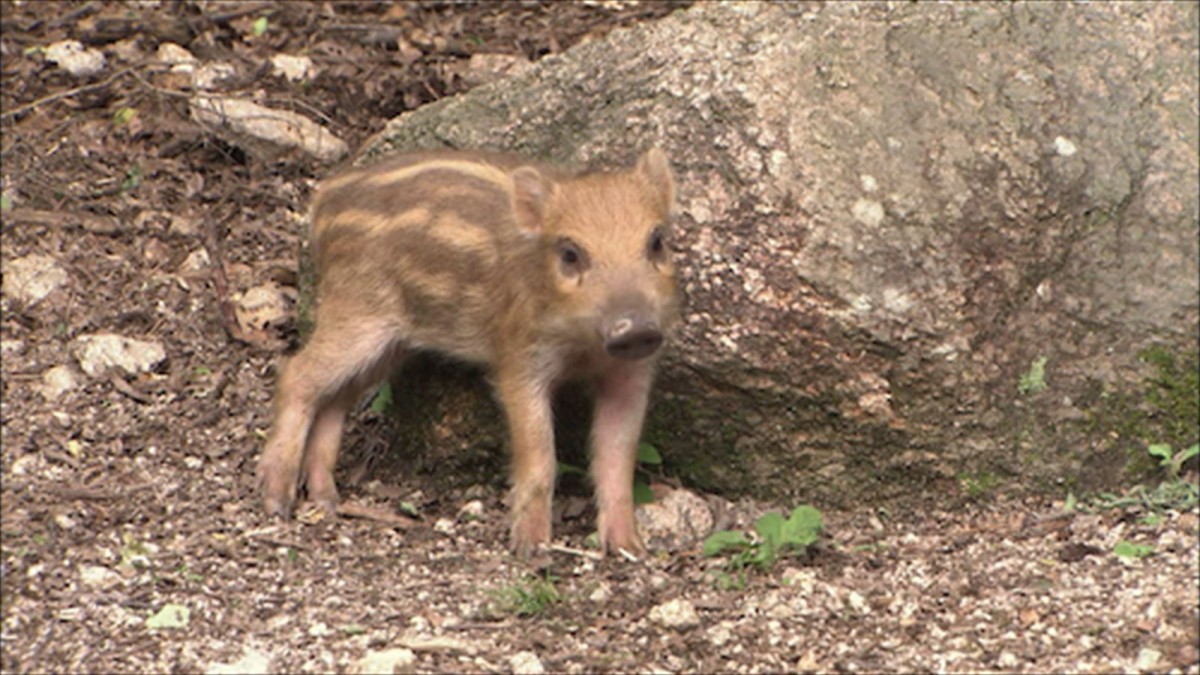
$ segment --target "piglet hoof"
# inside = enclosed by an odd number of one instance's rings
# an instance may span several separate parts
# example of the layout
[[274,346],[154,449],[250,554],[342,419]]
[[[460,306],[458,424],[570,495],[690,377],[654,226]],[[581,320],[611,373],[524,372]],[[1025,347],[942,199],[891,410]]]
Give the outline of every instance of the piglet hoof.
[[549,543],[551,530],[549,519],[536,519],[526,518],[513,523],[511,539],[511,545],[514,552],[520,559],[527,560],[541,547]]
[[269,516],[276,517],[286,520],[290,519],[296,497],[296,490],[295,481],[286,481],[280,478],[277,471],[259,468],[259,484],[262,495],[264,512]]
[[607,532],[601,532],[601,547],[607,554],[613,554],[627,559],[634,560],[644,557],[647,553],[646,548],[632,523],[625,527],[609,527]]

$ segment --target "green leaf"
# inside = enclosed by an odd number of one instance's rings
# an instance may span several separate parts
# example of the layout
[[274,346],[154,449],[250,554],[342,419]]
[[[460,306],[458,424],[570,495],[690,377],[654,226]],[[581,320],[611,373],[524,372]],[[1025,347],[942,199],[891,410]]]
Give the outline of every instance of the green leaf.
[[702,556],[707,557],[712,557],[728,550],[740,550],[750,545],[750,541],[743,532],[731,530],[722,530],[713,533],[704,540],[702,547]]
[[410,502],[406,501],[401,501],[397,509],[403,514],[415,518],[419,518],[420,516],[419,512],[416,506]]
[[755,524],[755,529],[764,542],[773,547],[777,548],[783,541],[784,519],[782,515],[776,512],[768,512],[758,519]]
[[1036,393],[1045,390],[1047,387],[1045,380],[1045,367],[1048,360],[1045,356],[1037,358],[1033,361],[1028,372],[1021,375],[1018,385],[1018,391],[1021,395],[1032,393]]
[[115,112],[113,116],[113,124],[116,126],[122,126],[127,124],[132,121],[137,114],[135,109],[128,107],[122,107]]
[[1073,492],[1069,492],[1065,500],[1063,510],[1067,512],[1074,512],[1078,508],[1077,499]]
[[662,459],[660,454],[654,446],[646,443],[640,443],[637,449],[637,463],[657,466],[662,464]]
[[1173,454],[1171,446],[1167,444],[1152,444],[1148,446],[1147,450],[1150,455],[1160,459],[1160,463],[1166,464],[1170,463]]
[[1135,544],[1126,540],[1123,540],[1115,546],[1113,551],[1118,557],[1139,559],[1144,558],[1154,553],[1154,547],[1152,546]]
[[558,475],[565,475],[569,474],[574,475],[587,476],[587,472],[580,467],[569,463],[559,462],[557,464]]
[[267,16],[262,16],[255,21],[252,27],[252,35],[256,37],[263,35],[269,29],[269,22]]
[[641,505],[644,504],[649,504],[654,502],[654,495],[648,484],[640,480],[635,480],[633,487],[633,493],[635,504]]
[[384,381],[380,386],[370,406],[371,410],[378,414],[384,413],[393,404],[393,394],[390,382]]
[[816,542],[823,525],[820,511],[809,505],[802,505],[795,508],[787,520],[783,524],[781,540],[783,544],[802,547],[806,547]]
[[7,194],[0,194],[0,210],[6,211],[13,209],[13,203],[11,197]]
[[187,627],[190,619],[190,610],[185,606],[174,604],[166,604],[155,614],[145,619],[145,624],[148,629],[153,630],[183,628]]

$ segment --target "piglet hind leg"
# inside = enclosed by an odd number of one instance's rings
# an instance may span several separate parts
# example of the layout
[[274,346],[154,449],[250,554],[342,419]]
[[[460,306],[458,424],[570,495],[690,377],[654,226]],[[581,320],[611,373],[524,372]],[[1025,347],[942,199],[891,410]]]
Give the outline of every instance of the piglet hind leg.
[[324,508],[331,510],[336,506],[337,494],[332,473],[338,452],[345,416],[362,391],[376,381],[393,359],[392,340],[386,326],[356,326],[355,332],[347,334],[332,328],[323,328],[319,319],[317,330],[307,346],[282,366],[277,386],[275,418],[258,467],[258,478],[267,514],[289,517],[295,503],[302,466],[305,471],[309,496]]
[[623,364],[602,376],[598,383],[592,433],[592,451],[591,470],[596,492],[599,537],[602,546],[607,552],[622,549],[630,553],[643,553],[645,548],[637,531],[634,513],[633,486],[637,447],[645,415],[652,378],[652,365],[645,362]]

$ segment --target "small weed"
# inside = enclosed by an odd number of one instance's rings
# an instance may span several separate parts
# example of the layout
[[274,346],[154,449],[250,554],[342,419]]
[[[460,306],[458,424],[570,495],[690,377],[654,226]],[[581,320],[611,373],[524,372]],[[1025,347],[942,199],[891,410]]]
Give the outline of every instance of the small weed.
[[1037,393],[1046,389],[1047,385],[1045,379],[1045,367],[1048,360],[1045,356],[1037,358],[1033,361],[1029,370],[1020,377],[1018,384],[1018,393],[1022,395]]
[[1200,444],[1195,444],[1175,454],[1169,444],[1150,444],[1147,449],[1148,453],[1159,460],[1160,466],[1165,472],[1168,479],[1173,480],[1178,480],[1184,463],[1200,454]]
[[389,410],[393,403],[393,394],[390,382],[385,381],[380,386],[370,405],[370,409],[377,414],[382,414]]
[[989,472],[985,472],[974,475],[960,475],[959,480],[960,488],[965,495],[973,499],[977,499],[992,494],[1001,482],[998,476]]
[[776,512],[765,513],[755,524],[756,537],[752,539],[742,532],[731,530],[718,531],[708,537],[703,544],[702,552],[705,557],[728,555],[725,568],[716,578],[717,585],[724,588],[739,588],[745,585],[746,571],[750,569],[769,570],[779,558],[803,553],[818,539],[822,526],[821,512],[812,506],[802,505],[794,509],[788,518]]
[[491,592],[492,603],[491,608],[495,613],[515,615],[521,617],[538,616],[551,605],[560,602],[562,598],[554,584],[559,579],[548,573],[544,577],[528,576],[519,582],[496,589]]
[[122,193],[126,193],[132,191],[140,186],[143,174],[141,166],[136,164],[127,170],[124,180],[122,181],[120,189]]
[[115,112],[112,119],[113,125],[118,127],[123,126],[128,124],[136,117],[137,113],[135,109],[128,107],[122,107]]
[[269,28],[269,21],[267,16],[261,16],[253,23],[251,32],[254,37],[260,36],[266,33]]
[[1140,559],[1154,554],[1154,546],[1142,545],[1133,543],[1126,540],[1122,540],[1113,549],[1114,554],[1119,557],[1131,559]]
[[648,467],[652,466],[657,467],[662,465],[662,458],[655,446],[645,443],[640,443],[637,449],[637,461],[634,480],[634,498],[635,504],[648,504],[654,502],[654,497],[649,485],[649,479],[650,475]]

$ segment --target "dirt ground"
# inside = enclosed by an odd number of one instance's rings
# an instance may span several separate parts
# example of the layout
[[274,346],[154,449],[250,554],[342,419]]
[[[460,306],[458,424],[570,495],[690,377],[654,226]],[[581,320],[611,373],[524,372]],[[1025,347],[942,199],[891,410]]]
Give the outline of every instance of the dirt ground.
[[[633,561],[581,554],[594,516],[582,496],[566,496],[558,549],[526,563],[507,554],[503,477],[450,490],[429,471],[369,473],[353,458],[387,450],[379,414],[361,410],[347,438],[351,454],[338,473],[349,510],[338,517],[275,522],[261,516],[252,474],[268,419],[275,362],[297,339],[296,312],[250,330],[232,309],[245,291],[271,282],[294,297],[303,215],[312,187],[331,167],[298,153],[266,161],[225,142],[189,116],[187,83],[154,58],[162,43],[177,43],[203,62],[227,62],[235,69],[224,90],[319,120],[354,148],[396,114],[468,89],[478,81],[471,55],[502,54],[534,61],[622,26],[658,19],[675,8],[662,2],[239,2],[2,2],[2,265],[41,258],[60,270],[56,289],[35,301],[5,285],[2,322],[2,662],[3,672],[338,672],[843,671],[1200,672],[1197,510],[1151,517],[1135,508],[1086,513],[995,494],[949,500],[943,510],[825,512],[826,535],[815,552],[748,576],[732,588],[714,582],[723,560],[703,558],[697,546]],[[164,353],[147,372],[81,372],[88,336],[109,333],[158,345]],[[45,47],[68,38],[105,53],[106,65],[92,75],[69,75],[47,58]],[[292,81],[272,71],[270,57],[277,54],[310,55],[319,73],[309,81]],[[755,518],[765,506],[743,501],[729,505],[734,525]],[[1112,550],[1121,541],[1151,547],[1147,557],[1118,557]]]

